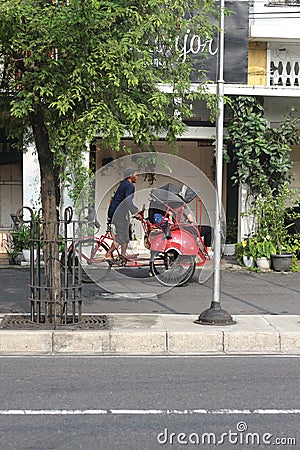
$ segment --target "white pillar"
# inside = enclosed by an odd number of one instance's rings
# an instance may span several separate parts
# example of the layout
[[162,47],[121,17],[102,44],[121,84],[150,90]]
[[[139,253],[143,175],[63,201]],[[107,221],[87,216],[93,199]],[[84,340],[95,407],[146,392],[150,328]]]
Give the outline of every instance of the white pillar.
[[253,215],[249,215],[249,208],[251,208],[251,204],[249,204],[250,200],[249,195],[249,188],[245,185],[240,185],[239,190],[239,217],[240,217],[238,233],[238,241],[240,241],[251,236],[255,231],[255,221]]
[[38,209],[41,207],[40,184],[40,171],[37,153],[34,145],[33,144],[28,147],[27,151],[23,155],[23,206],[28,206],[32,208]]

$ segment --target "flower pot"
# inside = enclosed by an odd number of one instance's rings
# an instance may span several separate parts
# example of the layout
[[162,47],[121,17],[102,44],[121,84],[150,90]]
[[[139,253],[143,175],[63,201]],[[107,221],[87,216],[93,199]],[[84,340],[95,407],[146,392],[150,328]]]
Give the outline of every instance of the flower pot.
[[234,255],[235,251],[235,245],[234,243],[232,244],[225,244],[224,247],[224,252],[223,252],[225,256],[230,256]]
[[[26,262],[30,262],[30,250],[28,249],[23,249],[22,251],[23,257]],[[34,262],[37,258],[37,251],[35,248],[34,253]]]
[[265,257],[261,257],[256,259],[256,264],[258,268],[263,269],[265,270],[270,269],[270,261],[269,259]]
[[254,265],[254,258],[251,256],[248,257],[248,256],[243,255],[243,263],[245,267],[253,267]]
[[286,253],[282,254],[272,254],[271,256],[272,264],[272,268],[276,271],[289,271],[291,267],[293,254],[291,253]]

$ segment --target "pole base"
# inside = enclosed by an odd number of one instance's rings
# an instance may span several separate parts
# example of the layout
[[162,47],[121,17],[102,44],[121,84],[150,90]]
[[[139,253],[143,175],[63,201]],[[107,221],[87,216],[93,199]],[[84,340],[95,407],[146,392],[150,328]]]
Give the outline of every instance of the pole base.
[[237,322],[233,320],[231,316],[227,311],[220,308],[219,304],[212,302],[211,307],[200,314],[197,320],[194,321],[194,323],[204,325],[222,326],[229,325],[235,325]]

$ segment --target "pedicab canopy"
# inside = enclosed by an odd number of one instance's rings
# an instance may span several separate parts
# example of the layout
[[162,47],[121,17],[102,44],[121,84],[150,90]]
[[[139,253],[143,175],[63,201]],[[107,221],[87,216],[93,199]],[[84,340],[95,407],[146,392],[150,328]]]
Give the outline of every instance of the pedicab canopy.
[[180,186],[176,185],[172,183],[169,183],[159,188],[155,188],[151,190],[150,196],[153,201],[165,204],[167,203],[170,207],[175,209],[180,207],[186,204],[191,202],[197,195],[195,191],[184,184]]
[[194,235],[188,231],[179,227],[175,229],[169,228],[168,221],[164,223],[163,211],[165,210],[167,205],[175,210],[178,208],[184,207],[184,211],[189,208],[184,206],[193,200],[197,195],[195,191],[185,185],[178,186],[172,183],[169,183],[161,187],[152,189],[150,195],[151,199],[149,207],[149,220],[153,223],[159,223],[165,234],[163,239],[161,234],[150,235],[149,240],[150,238],[151,251],[164,253],[171,249],[176,251],[181,255],[185,255],[196,256],[198,252],[198,244]]
[[166,210],[166,207],[170,207],[174,210],[178,210],[183,207],[186,213],[188,207],[184,206],[193,200],[197,196],[196,192],[192,189],[183,184],[179,186],[172,183],[169,183],[159,188],[152,189],[150,195],[149,214],[149,218],[150,222],[155,223],[160,223],[162,220]]

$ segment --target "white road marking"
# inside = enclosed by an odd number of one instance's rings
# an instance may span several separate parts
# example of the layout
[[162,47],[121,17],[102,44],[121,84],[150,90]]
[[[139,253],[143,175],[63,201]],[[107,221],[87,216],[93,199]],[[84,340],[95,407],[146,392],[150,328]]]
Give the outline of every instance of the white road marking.
[[222,354],[189,355],[114,355],[106,355],[64,354],[58,354],[36,355],[28,353],[29,354],[16,354],[18,355],[9,354],[5,355],[1,353],[0,359],[40,359],[80,359],[93,359],[98,360],[117,359],[121,360],[126,359],[144,359],[151,360],[164,359],[167,361],[171,359],[227,359],[271,359],[275,358],[284,359],[300,359],[300,354],[242,354],[238,355]]
[[92,415],[103,415],[108,414],[108,410],[98,410],[94,409],[96,410],[0,410],[0,415]]
[[244,414],[252,415],[257,414],[263,415],[300,414],[300,409],[252,409],[254,410],[246,409],[219,409],[215,410],[199,409],[169,410],[171,409],[162,410],[148,409],[144,410],[126,409],[78,409],[70,410],[58,409],[48,410],[14,409],[9,410],[0,410],[0,415],[180,415],[203,414],[221,414],[225,415]]

